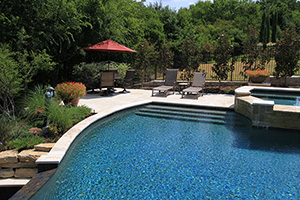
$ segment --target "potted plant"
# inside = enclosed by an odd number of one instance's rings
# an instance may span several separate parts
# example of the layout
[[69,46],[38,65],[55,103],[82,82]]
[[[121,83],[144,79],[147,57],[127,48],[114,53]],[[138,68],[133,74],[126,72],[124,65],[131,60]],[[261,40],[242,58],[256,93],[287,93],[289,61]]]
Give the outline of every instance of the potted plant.
[[253,70],[247,70],[246,73],[248,77],[249,77],[251,82],[256,83],[260,83],[264,82],[266,78],[270,76],[270,73],[264,70],[257,68],[259,69]]
[[77,106],[80,98],[86,95],[86,88],[84,84],[76,82],[64,82],[66,83],[61,83],[56,86],[55,90],[57,95],[61,98],[65,105],[72,104],[70,105]]

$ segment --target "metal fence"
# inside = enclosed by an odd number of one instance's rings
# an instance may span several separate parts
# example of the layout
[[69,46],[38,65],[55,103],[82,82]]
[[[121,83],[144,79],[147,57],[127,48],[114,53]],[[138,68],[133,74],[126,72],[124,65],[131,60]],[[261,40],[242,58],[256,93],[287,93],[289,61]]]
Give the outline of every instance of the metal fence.
[[[243,69],[243,65],[244,65],[241,61],[237,61],[234,65],[234,71],[228,73],[228,81],[241,81],[246,80],[246,78],[240,73],[244,71]],[[217,79],[213,76],[217,75],[213,72],[212,67],[213,67],[215,63],[213,61],[211,62],[200,64],[199,69],[199,71],[203,71],[207,72],[207,79],[210,80],[215,80]],[[265,69],[266,71],[271,73],[272,76],[274,71],[275,72],[276,61],[273,59],[265,66]],[[295,74],[296,75],[300,75],[300,70]],[[231,64],[230,62],[229,64]]]

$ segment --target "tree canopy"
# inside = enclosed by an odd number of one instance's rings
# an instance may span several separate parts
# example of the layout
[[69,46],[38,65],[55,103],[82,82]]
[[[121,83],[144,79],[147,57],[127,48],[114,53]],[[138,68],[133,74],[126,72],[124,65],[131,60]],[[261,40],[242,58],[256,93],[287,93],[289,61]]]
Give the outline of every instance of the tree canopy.
[[[107,56],[103,53],[87,53],[79,48],[94,44],[107,39],[111,39],[133,49],[137,49],[141,42],[147,41],[155,46],[157,53],[167,41],[174,54],[174,64],[176,68],[180,68],[182,63],[180,60],[186,38],[192,38],[200,47],[206,44],[217,45],[220,34],[225,34],[235,49],[235,54],[243,54],[244,42],[248,37],[249,26],[255,28],[259,33],[261,42],[266,43],[270,41],[277,42],[282,38],[282,32],[291,26],[295,26],[298,33],[300,32],[300,2],[295,0],[280,1],[276,0],[262,0],[258,1],[248,0],[227,0],[201,1],[187,8],[182,8],[177,11],[172,9],[168,6],[164,7],[161,3],[156,3],[145,6],[144,1],[138,2],[134,0],[44,0],[39,1],[31,0],[18,0],[4,1],[0,0],[0,44],[7,44],[12,52],[27,52],[32,55],[42,52],[48,55],[56,65],[54,71],[40,69],[31,80],[38,82],[47,80],[56,83],[62,80],[72,80],[71,72],[74,66],[82,62],[88,63],[105,60]],[[118,54],[111,57],[114,61],[128,62],[132,57],[126,54]]]

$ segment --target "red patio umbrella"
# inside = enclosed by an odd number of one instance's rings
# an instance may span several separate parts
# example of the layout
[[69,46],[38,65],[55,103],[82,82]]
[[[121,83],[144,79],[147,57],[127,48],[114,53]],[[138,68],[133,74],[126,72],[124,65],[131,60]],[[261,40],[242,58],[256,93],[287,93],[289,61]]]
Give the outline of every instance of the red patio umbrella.
[[108,52],[108,70],[109,68],[109,52],[113,52],[128,53],[137,53],[137,52],[116,42],[109,39],[104,41],[103,41],[91,46],[87,47],[80,48],[84,50],[97,51],[101,51]]
[[98,51],[113,52],[130,53],[137,53],[137,52],[131,49],[120,44],[109,39],[98,43],[89,47],[80,48],[84,50]]

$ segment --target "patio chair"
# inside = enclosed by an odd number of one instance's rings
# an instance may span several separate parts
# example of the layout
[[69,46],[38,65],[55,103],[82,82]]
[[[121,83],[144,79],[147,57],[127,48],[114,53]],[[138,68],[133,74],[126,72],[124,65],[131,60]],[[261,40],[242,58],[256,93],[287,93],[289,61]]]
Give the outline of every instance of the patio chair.
[[202,91],[202,95],[203,97],[203,92],[205,88],[205,81],[207,73],[205,72],[195,72],[194,75],[193,79],[192,84],[191,86],[183,90],[182,91],[182,99],[185,93],[186,94],[195,94],[196,96],[196,98],[197,100],[200,95],[201,90]]
[[177,82],[177,77],[178,69],[167,69],[166,73],[165,84],[161,86],[153,88],[152,91],[152,96],[154,95],[154,91],[158,91],[158,93],[164,93],[166,97],[167,95],[169,90],[173,90],[173,95],[174,93]]
[[106,93],[107,94],[113,90],[114,86],[114,72],[108,71],[104,72],[101,72],[101,76],[100,91],[102,91],[102,88],[107,88]]
[[135,70],[131,69],[128,69],[126,72],[126,74],[123,80],[123,84],[122,82],[124,90],[120,93],[128,92],[125,87],[129,87],[128,86],[132,87],[134,82],[134,78]]

